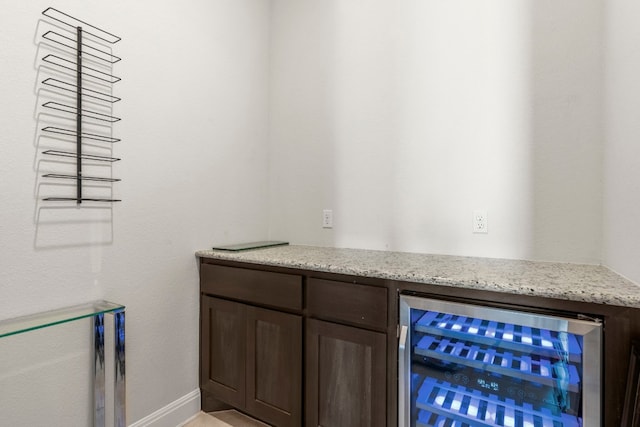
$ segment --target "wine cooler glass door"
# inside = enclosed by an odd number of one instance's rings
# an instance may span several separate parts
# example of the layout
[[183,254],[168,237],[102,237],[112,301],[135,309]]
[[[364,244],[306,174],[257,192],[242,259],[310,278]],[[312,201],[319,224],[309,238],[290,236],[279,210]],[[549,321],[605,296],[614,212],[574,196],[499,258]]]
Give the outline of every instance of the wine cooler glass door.
[[546,315],[402,295],[400,305],[399,375],[399,427],[427,427],[436,426],[459,427],[479,426],[530,427],[595,427],[600,425],[601,328],[601,321]]

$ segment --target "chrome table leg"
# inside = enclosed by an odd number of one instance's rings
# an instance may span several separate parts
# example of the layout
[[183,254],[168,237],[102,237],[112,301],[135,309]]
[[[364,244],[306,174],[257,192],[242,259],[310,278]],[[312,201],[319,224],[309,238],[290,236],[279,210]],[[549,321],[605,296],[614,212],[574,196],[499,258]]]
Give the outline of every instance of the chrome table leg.
[[115,427],[126,427],[126,388],[125,375],[126,371],[125,366],[125,312],[123,310],[114,313],[115,337],[115,350],[114,354],[115,362],[114,403],[114,421]]
[[105,382],[104,337],[104,314],[99,314],[93,317],[93,333],[94,341],[93,345],[94,371],[94,427],[105,427]]
[[[125,369],[125,313],[123,309],[112,313],[114,321],[114,427],[126,427],[126,392]],[[94,368],[94,427],[105,427],[105,362],[104,339],[104,314],[99,314],[93,317],[93,328],[94,344],[93,348]]]

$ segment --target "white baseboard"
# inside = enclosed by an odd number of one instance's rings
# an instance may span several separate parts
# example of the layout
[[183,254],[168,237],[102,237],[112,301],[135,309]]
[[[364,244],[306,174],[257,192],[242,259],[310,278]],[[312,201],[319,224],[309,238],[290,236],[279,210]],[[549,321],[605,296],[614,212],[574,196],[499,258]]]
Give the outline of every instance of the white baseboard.
[[193,391],[138,421],[128,427],[175,427],[183,425],[188,419],[192,418],[200,412],[201,405],[200,400],[200,390],[198,389]]

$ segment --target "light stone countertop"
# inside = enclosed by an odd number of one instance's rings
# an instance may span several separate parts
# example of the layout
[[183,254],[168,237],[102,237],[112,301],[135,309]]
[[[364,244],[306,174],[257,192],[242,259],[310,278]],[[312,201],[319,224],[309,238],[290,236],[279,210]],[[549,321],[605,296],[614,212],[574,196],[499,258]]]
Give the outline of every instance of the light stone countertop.
[[499,292],[628,307],[640,308],[640,285],[626,279],[603,266],[593,265],[452,256],[355,249],[346,249],[293,245],[236,252],[205,250],[196,252],[196,256],[225,260],[359,276]]

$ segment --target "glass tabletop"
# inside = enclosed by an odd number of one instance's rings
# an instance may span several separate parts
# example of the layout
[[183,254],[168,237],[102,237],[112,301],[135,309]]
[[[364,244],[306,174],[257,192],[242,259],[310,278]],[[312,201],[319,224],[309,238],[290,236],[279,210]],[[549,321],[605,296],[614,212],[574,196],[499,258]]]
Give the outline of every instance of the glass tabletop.
[[101,314],[117,312],[124,310],[125,306],[107,301],[95,301],[90,303],[29,315],[4,320],[0,320],[0,338],[51,326],[84,318],[91,317]]

